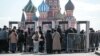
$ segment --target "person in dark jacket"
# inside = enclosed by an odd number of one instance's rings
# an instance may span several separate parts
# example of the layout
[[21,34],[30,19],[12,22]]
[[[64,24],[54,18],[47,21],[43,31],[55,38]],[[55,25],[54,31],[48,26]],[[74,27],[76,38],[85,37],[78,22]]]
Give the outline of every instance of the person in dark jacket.
[[2,38],[1,40],[2,35],[1,32],[2,34],[2,29],[0,27],[0,54],[2,51]]
[[33,51],[33,42],[32,37],[32,33],[30,28],[28,28],[27,36],[26,39],[27,51],[29,52]]
[[77,33],[77,30],[74,28],[72,28],[74,33]]
[[58,26],[57,30],[60,34],[61,35],[62,35],[62,31],[60,26]]
[[26,40],[28,36],[27,33],[27,31],[24,31],[24,52],[28,51],[27,50],[27,44]]
[[50,30],[47,30],[45,37],[46,41],[46,50],[48,54],[51,54],[52,52],[52,34]]
[[80,31],[81,42],[80,47],[82,50],[80,51],[83,51],[85,47],[84,43],[85,45],[85,33],[84,35],[85,31],[83,30]]
[[19,30],[21,31],[18,33],[18,51],[22,52],[23,51],[23,47],[25,39],[24,37],[23,30]]
[[95,30],[94,32],[93,28],[90,28],[89,41],[90,47],[89,51],[90,51],[94,52],[95,48],[94,49],[95,45],[94,47],[95,41]]
[[7,27],[5,25],[4,27],[0,32],[0,52],[4,51],[8,53],[9,47],[8,36]]
[[95,50],[98,50],[99,44],[99,37],[100,33],[98,32],[96,32],[95,35]]
[[41,31],[39,32],[41,36],[39,42],[39,52],[43,52],[44,50],[44,39],[45,41],[42,31]]
[[58,31],[61,37],[60,40],[62,44],[62,31],[60,26],[58,26],[57,31],[57,33]]
[[65,48],[66,46],[65,50],[66,48],[66,52],[72,52],[73,46],[73,37],[72,39],[73,35],[68,34],[70,33],[74,33],[73,29],[71,28],[70,28],[66,30],[65,33],[65,40],[66,38],[65,43]]
[[56,29],[52,28],[51,33],[54,33],[54,30]]

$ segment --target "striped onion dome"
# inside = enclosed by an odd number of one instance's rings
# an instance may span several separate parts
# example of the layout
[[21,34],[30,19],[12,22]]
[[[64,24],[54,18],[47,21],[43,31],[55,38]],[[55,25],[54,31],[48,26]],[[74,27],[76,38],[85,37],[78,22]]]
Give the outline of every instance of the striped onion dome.
[[28,4],[24,7],[23,11],[27,12],[31,12],[32,13],[36,12],[36,7],[33,5],[31,0],[29,0]]
[[38,8],[39,12],[48,12],[49,11],[49,7],[44,1],[44,0],[43,1],[39,6]]

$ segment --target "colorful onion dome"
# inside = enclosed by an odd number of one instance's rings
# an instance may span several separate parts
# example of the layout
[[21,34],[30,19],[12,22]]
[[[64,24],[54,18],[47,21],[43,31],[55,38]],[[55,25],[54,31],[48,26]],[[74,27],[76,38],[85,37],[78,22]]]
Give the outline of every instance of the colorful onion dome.
[[65,10],[74,10],[74,6],[72,2],[70,1],[72,0],[69,0],[67,4],[65,6]]
[[23,11],[27,12],[31,12],[32,13],[36,12],[36,7],[33,5],[31,0],[29,0],[28,4],[24,7]]
[[48,12],[49,10],[49,6],[43,1],[39,6],[38,8],[39,12]]

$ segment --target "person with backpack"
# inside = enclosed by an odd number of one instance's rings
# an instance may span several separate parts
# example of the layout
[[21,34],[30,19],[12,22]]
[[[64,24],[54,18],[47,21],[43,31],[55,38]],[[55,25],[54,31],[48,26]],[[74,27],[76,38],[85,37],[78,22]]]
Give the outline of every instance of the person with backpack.
[[32,36],[34,48],[32,49],[34,49],[34,53],[38,53],[39,51],[39,40],[41,36],[37,30],[33,36]]

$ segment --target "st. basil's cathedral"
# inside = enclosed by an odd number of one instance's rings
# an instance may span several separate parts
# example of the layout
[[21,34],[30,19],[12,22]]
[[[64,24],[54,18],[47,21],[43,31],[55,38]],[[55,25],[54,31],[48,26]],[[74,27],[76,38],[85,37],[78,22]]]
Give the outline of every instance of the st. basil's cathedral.
[[[68,1],[64,7],[65,7],[65,11],[64,14],[61,14],[60,1],[58,0],[44,0],[46,1],[43,0],[42,2],[38,7],[37,9],[34,5],[33,5],[31,0],[29,0],[29,1],[25,7],[24,6],[22,16],[21,23],[21,27],[22,27],[25,25],[22,23],[27,22],[36,22],[35,27],[38,26],[43,26],[42,23],[45,22],[52,22],[52,25],[48,24],[48,26],[46,25],[45,27],[51,28],[49,27],[54,28],[56,28],[56,25],[59,25],[58,23],[60,21],[65,21],[69,22],[67,24],[63,24],[59,26],[63,26],[61,27],[65,29],[71,28],[69,27],[75,28],[76,24],[76,20],[74,16],[73,15],[74,10],[74,6],[71,0],[68,0]],[[36,16],[36,12],[38,9],[39,13],[39,17]],[[26,27],[34,27],[34,25],[26,25]]]

